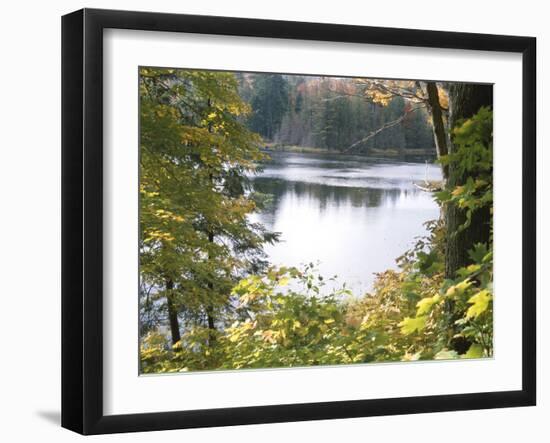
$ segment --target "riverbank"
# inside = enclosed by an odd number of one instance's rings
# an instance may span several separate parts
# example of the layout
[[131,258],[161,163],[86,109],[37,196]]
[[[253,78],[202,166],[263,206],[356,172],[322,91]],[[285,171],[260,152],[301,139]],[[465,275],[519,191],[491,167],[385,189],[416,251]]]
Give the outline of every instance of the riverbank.
[[436,152],[428,149],[382,149],[370,148],[366,153],[344,152],[335,150],[331,150],[323,148],[272,143],[266,143],[262,145],[264,150],[268,151],[313,154],[347,154],[367,156],[372,157],[389,158],[396,159],[405,157],[409,158],[436,158]]
[[322,148],[310,147],[293,145],[289,145],[274,143],[266,143],[262,145],[262,148],[268,151],[285,152],[300,153],[323,154],[334,154],[340,152]]

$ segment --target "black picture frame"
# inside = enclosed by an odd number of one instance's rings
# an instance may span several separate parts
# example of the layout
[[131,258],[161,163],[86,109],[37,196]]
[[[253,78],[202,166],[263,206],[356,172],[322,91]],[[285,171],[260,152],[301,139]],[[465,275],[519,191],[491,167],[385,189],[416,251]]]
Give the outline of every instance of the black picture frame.
[[[62,20],[62,426],[83,434],[95,434],[310,420],[524,406],[536,405],[536,127],[536,38],[524,37],[386,28],[158,13],[83,9],[64,16]],[[522,390],[460,394],[297,404],[289,404],[122,415],[103,415],[102,273],[103,261],[103,147],[103,30],[108,28],[324,41],[507,52],[522,54],[523,75],[522,120],[523,245],[522,254]]]

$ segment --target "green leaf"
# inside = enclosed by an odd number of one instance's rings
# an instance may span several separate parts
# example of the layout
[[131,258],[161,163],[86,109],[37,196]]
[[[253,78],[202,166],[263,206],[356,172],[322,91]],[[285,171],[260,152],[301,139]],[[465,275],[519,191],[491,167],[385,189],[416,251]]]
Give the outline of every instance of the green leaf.
[[468,350],[462,357],[462,358],[471,359],[482,358],[484,355],[483,349],[481,345],[474,343],[473,343]]
[[488,306],[492,299],[492,295],[487,290],[483,290],[472,296],[468,301],[468,303],[472,304],[467,311],[466,318],[473,318],[477,317],[487,310]]
[[416,331],[420,332],[425,328],[426,322],[426,316],[416,317],[412,318],[408,317],[398,324],[400,325],[402,334],[408,335],[413,333]]
[[436,198],[439,202],[446,202],[450,200],[452,196],[450,191],[448,190],[444,190],[436,192],[434,194]]
[[483,243],[477,243],[474,247],[473,249],[468,252],[469,257],[475,262],[477,263],[481,263],[483,259],[487,254],[488,253],[487,246]]

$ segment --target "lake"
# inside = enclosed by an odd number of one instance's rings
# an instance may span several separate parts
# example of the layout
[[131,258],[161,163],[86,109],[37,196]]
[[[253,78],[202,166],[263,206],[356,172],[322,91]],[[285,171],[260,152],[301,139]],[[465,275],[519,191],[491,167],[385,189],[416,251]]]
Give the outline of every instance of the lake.
[[296,266],[314,262],[325,279],[335,275],[358,295],[371,290],[376,272],[397,268],[395,260],[415,243],[415,238],[426,234],[424,222],[439,218],[439,209],[431,194],[417,189],[413,183],[425,180],[442,180],[440,166],[432,164],[379,160],[358,156],[334,154],[304,154],[280,152],[270,152],[271,160],[264,165],[264,170],[252,179],[255,190],[273,195],[273,202],[260,213],[254,215],[254,220],[262,222],[269,230],[281,232],[281,242],[264,247],[270,262],[275,265]]

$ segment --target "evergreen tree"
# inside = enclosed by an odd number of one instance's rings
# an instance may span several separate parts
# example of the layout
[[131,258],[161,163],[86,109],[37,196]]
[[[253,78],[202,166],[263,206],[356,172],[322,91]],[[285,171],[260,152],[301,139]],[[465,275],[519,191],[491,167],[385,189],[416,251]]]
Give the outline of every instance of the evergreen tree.
[[273,140],[276,133],[279,128],[283,118],[288,109],[288,86],[286,81],[282,75],[278,74],[259,74],[254,77],[253,90],[253,94],[250,101],[252,108],[252,114],[249,121],[249,125],[251,130],[260,134],[268,140]]

